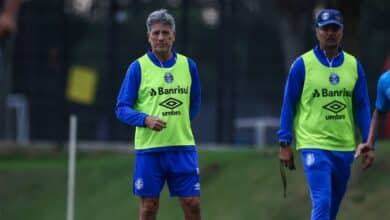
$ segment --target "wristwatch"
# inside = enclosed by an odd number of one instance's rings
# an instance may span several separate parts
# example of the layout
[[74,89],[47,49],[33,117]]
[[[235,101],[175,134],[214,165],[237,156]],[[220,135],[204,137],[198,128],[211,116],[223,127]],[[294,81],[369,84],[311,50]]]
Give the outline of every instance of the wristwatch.
[[290,143],[287,141],[280,141],[279,143],[280,147],[284,148],[290,146]]

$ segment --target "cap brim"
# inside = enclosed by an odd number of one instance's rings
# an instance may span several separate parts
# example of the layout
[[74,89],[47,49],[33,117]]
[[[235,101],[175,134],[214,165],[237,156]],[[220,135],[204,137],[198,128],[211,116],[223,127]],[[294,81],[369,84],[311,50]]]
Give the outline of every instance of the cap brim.
[[336,20],[329,20],[321,23],[317,23],[318,28],[319,27],[323,27],[330,24],[335,24],[342,28],[343,28],[343,24]]

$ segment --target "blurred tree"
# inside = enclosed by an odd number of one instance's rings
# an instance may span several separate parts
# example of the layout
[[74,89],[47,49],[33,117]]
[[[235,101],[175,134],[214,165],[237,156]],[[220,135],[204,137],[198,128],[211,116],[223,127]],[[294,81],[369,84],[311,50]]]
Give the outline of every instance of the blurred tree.
[[236,52],[237,44],[237,34],[236,30],[237,22],[237,1],[231,0],[219,0],[219,4],[221,17],[219,25],[219,35],[222,36],[219,42],[219,51],[220,55],[218,61],[218,67],[219,67],[217,79],[216,94],[217,94],[216,123],[217,123],[216,130],[216,138],[217,142],[222,143],[232,144],[234,135],[234,127],[236,96],[235,78],[237,74],[236,63],[235,63],[237,51]]
[[[359,54],[358,38],[357,35],[359,26],[360,10],[360,0],[347,0],[343,1],[331,0],[318,0],[314,1],[310,0],[277,0],[276,3],[280,16],[278,24],[282,42],[282,46],[284,55],[285,71],[287,73],[291,64],[298,55],[314,45],[305,45],[314,41],[308,39],[315,39],[313,33],[314,27],[314,20],[318,11],[324,8],[334,8],[342,11],[344,18],[345,27],[344,34],[343,47],[348,51],[354,54]],[[310,35],[310,38],[306,37]]]
[[297,56],[306,50],[306,46],[307,38],[306,39],[308,29],[313,26],[312,12],[314,4],[314,1],[310,0],[276,0],[276,5],[280,15],[276,22],[279,28],[281,39],[281,43],[284,56],[284,65],[285,73],[287,74],[291,64]]

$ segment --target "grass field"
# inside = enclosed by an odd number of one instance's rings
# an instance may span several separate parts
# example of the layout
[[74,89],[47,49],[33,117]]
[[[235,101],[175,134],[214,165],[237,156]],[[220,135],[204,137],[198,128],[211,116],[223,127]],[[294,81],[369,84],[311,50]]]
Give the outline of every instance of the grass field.
[[[282,196],[282,185],[279,172],[279,162],[277,158],[277,148],[268,148],[261,151],[252,149],[217,151],[200,151],[200,157],[202,184],[202,208],[203,220],[294,220],[309,219],[311,207],[300,161],[297,155],[297,170],[293,172],[288,172],[288,190],[286,200]],[[65,219],[66,214],[67,162],[66,153],[49,153],[36,155],[22,154],[0,155],[0,220],[56,220]],[[137,219],[138,211],[138,199],[131,194],[131,180],[134,158],[132,154],[124,155],[104,153],[79,153],[77,160],[77,173],[75,215],[75,220],[108,220]],[[349,189],[341,208],[338,220],[381,219],[390,219],[389,201],[390,195],[390,159],[390,142],[381,142],[377,148],[377,159],[373,168],[367,171],[361,171],[359,161],[355,162]],[[161,203],[158,220],[179,220],[183,218],[176,198],[169,198],[166,188],[161,195]]]

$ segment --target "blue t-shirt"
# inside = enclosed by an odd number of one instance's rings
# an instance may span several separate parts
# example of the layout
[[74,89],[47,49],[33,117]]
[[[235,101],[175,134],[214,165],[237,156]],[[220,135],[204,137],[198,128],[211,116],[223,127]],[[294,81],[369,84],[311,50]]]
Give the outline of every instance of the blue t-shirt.
[[379,78],[377,88],[376,107],[377,110],[381,112],[386,112],[390,110],[390,70],[386,72]]
[[[133,108],[138,97],[138,91],[141,80],[141,69],[138,60],[137,60],[130,64],[125,77],[122,83],[117,99],[117,103],[115,109],[115,113],[118,119],[122,122],[129,125],[134,126],[145,127],[144,120],[148,115],[142,112],[138,112]],[[187,57],[192,81],[190,92],[190,121],[199,113],[201,102],[201,89],[198,71],[196,63],[191,59]],[[173,66],[176,62],[176,53],[174,50],[172,58],[161,63],[154,54],[149,50],[147,54],[150,60],[156,65],[168,68]],[[137,150],[137,153],[144,153],[164,151],[191,151],[195,150],[193,146],[175,147],[171,147],[162,147],[155,149],[141,150]]]
[[[291,67],[285,87],[280,119],[280,127],[278,134],[279,142],[286,142],[291,144],[293,137],[292,128],[293,130],[293,123],[296,112],[296,107],[302,93],[305,77],[305,67],[302,57],[298,57],[294,62]],[[354,118],[359,128],[364,143],[367,140],[369,131],[371,115],[370,110],[370,103],[368,95],[368,90],[364,71],[359,61],[357,61],[358,78],[353,93],[353,108]],[[323,65],[330,67],[337,67],[343,64],[344,58],[341,48],[337,56],[330,60],[326,57],[325,52],[317,46],[313,50],[316,57]]]

